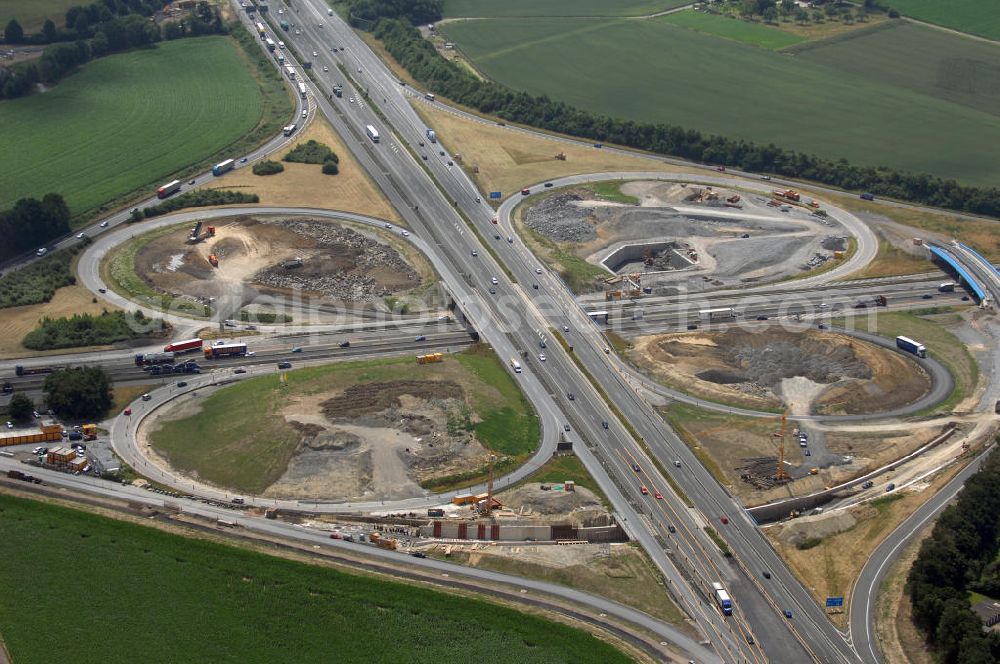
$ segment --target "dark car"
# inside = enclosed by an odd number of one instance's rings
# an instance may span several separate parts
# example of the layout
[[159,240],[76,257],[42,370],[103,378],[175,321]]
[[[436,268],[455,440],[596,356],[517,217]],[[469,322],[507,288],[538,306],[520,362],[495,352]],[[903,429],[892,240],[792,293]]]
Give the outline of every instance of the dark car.
[[637,463],[633,463],[632,466],[633,471],[637,473],[641,472],[641,470]]
[[422,160],[427,161],[425,160],[429,160],[428,159],[427,155],[420,155],[422,156]]
[[244,499],[242,498],[236,497],[230,501],[234,504],[244,504]]
[[763,574],[764,578],[767,579],[771,579],[771,573],[768,571],[764,571]]
[[762,321],[768,320],[768,316],[764,315],[758,315],[755,320]]
[[668,525],[668,531],[671,533],[676,533],[676,528],[672,525]]
[[280,369],[290,369],[292,366],[291,362],[284,361],[278,363],[277,366]]
[[339,347],[344,348],[350,347],[350,342],[348,341],[344,341],[339,343]]
[[234,370],[235,375],[236,374],[243,374],[247,373],[246,369],[241,367]]
[[791,619],[792,617],[792,613],[790,610],[786,609],[782,612],[786,618]]
[[569,424],[564,424],[564,431],[568,432],[572,429],[571,428]]
[[572,401],[575,400],[575,396],[574,394],[570,392],[567,396],[568,396],[568,399]]
[[422,559],[427,557],[425,553],[419,551],[409,554],[413,557]]
[[824,330],[828,328],[827,327],[825,324],[819,324],[818,327],[818,329]]
[[606,421],[602,421],[602,428],[604,429],[608,429],[609,427],[609,423]]
[[549,182],[544,183],[544,187],[549,188],[553,186],[553,183]]
[[419,342],[426,341],[426,336],[422,335],[420,335],[415,338],[415,342]]
[[698,329],[698,325],[696,324],[691,324],[687,325],[687,327],[688,330],[693,330]]
[[933,296],[930,294],[925,294],[921,296],[923,300],[924,299],[926,300],[928,299],[932,299]]
[[721,516],[720,519],[721,523],[724,525],[728,524],[729,522],[728,517],[724,516]]
[[439,155],[441,156],[445,156],[445,152],[442,150],[443,151],[439,151]]
[[189,384],[185,381],[181,381],[177,383],[177,387],[182,388],[187,386]]

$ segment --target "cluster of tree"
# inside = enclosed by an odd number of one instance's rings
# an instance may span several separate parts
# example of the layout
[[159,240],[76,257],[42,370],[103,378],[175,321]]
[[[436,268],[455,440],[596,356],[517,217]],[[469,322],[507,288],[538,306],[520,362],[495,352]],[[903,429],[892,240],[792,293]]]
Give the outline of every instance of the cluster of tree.
[[70,230],[70,211],[64,200],[59,194],[51,193],[45,195],[40,201],[34,198],[18,199],[12,208],[0,212],[0,259],[9,258],[44,244],[50,240],[66,233]]
[[[225,32],[219,9],[201,1],[192,14],[181,21],[166,21],[162,27],[149,19],[155,9],[143,0],[104,0],[91,5],[71,8],[66,15],[65,39],[49,45],[38,59],[24,62],[0,69],[0,98],[15,98],[30,93],[38,82],[53,84],[71,70],[95,58],[133,48],[152,45],[164,38],[169,39]],[[15,37],[21,26],[8,24],[6,35],[13,29]]]
[[253,174],[263,176],[277,174],[284,171],[284,167],[280,162],[271,160],[263,160],[253,164],[252,169]]
[[146,218],[154,217],[169,213],[180,209],[192,207],[202,207],[219,205],[254,204],[259,202],[259,195],[226,190],[218,190],[208,189],[187,192],[171,198],[157,205],[148,207],[142,210],[142,215]]
[[761,145],[738,139],[704,135],[698,131],[665,124],[644,123],[598,115],[549,98],[516,91],[491,81],[482,81],[457,65],[440,57],[431,43],[423,38],[413,26],[402,20],[382,18],[375,26],[373,33],[414,78],[434,92],[477,110],[515,122],[598,141],[609,142],[700,162],[811,180],[848,190],[868,191],[884,196],[977,214],[1000,216],[1000,189],[963,186],[954,181],[923,174],[906,173],[887,168],[851,165],[844,159],[834,161],[768,144]]
[[12,396],[7,408],[7,414],[10,419],[17,423],[25,423],[34,419],[35,406],[33,400],[25,394],[18,392]]
[[339,158],[333,150],[324,144],[311,139],[305,143],[300,143],[284,157],[283,161],[296,163],[321,164],[323,174],[336,175],[339,171]]
[[405,18],[416,24],[421,24],[436,21],[442,17],[443,7],[443,0],[347,0],[347,6],[351,22],[358,25],[370,24],[380,18]]
[[979,472],[969,478],[954,504],[945,509],[928,538],[922,543],[918,556],[910,570],[907,581],[907,589],[912,605],[913,620],[936,651],[939,661],[945,664],[984,664],[1000,661],[1000,637],[984,633],[980,619],[971,609],[969,594],[1000,551],[1000,454],[992,454],[983,463]]
[[25,347],[34,350],[48,350],[110,344],[138,338],[163,336],[168,329],[162,319],[152,319],[145,316],[138,309],[132,314],[122,311],[109,312],[105,310],[100,315],[78,314],[68,317],[54,319],[46,317],[41,320],[38,327],[27,334],[22,342]]
[[0,309],[39,303],[50,301],[58,288],[75,284],[76,280],[70,268],[71,262],[75,252],[71,250],[62,250],[52,254],[21,269],[9,273],[0,278]]
[[109,375],[101,367],[87,367],[66,369],[53,372],[46,377],[43,387],[43,391],[48,408],[54,411],[58,416],[73,420],[79,420],[101,418],[107,413],[112,404],[112,383]]
[[147,0],[103,0],[87,5],[71,6],[65,14],[64,27],[60,28],[50,19],[45,20],[41,32],[31,35],[27,35],[15,17],[9,21],[4,32],[4,42],[11,44],[46,44],[62,41],[71,41],[93,37],[99,26],[115,19],[133,14],[149,18],[163,3]]

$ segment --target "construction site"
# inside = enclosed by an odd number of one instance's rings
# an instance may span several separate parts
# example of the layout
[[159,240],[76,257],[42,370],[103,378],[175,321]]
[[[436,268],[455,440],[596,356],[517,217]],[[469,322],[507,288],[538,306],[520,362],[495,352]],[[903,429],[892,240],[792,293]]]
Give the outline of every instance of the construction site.
[[842,333],[814,329],[792,330],[779,326],[762,326],[753,329],[731,328],[720,330],[658,334],[634,338],[626,359],[664,385],[711,400],[762,410],[792,409],[796,414],[865,414],[889,411],[916,401],[930,389],[930,377],[919,365],[902,355]]
[[579,293],[634,290],[649,294],[673,294],[683,287],[690,292],[719,287],[775,281],[806,273],[834,260],[842,260],[848,247],[847,232],[824,214],[817,204],[792,190],[776,191],[767,196],[708,186],[669,182],[635,181],[620,184],[620,195],[609,201],[585,186],[563,189],[543,197],[515,215],[515,221],[526,229],[533,250],[557,269],[566,269],[557,256],[564,252],[595,267],[586,284],[576,284]]
[[259,300],[279,301],[304,297],[318,298],[339,309],[386,309],[385,299],[406,300],[409,309],[420,310],[422,297],[407,298],[436,281],[431,265],[412,246],[385,229],[326,219],[233,217],[208,224],[197,222],[141,237],[134,258],[134,273],[155,291],[174,297],[234,310]]

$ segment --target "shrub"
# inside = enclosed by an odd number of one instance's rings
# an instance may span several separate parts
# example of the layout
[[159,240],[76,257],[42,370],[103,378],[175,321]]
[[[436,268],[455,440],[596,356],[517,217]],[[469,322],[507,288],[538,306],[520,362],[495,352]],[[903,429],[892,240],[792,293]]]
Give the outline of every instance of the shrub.
[[259,197],[255,194],[223,190],[208,189],[188,192],[169,199],[157,205],[143,209],[144,216],[149,218],[169,213],[183,208],[213,206],[218,205],[251,204],[259,202]]
[[280,162],[269,160],[254,163],[252,170],[253,174],[261,176],[271,175],[280,173],[284,171],[284,167]]
[[323,164],[328,161],[334,162],[335,164],[339,162],[339,157],[326,145],[311,139],[305,143],[300,143],[283,158],[283,161],[296,163]]

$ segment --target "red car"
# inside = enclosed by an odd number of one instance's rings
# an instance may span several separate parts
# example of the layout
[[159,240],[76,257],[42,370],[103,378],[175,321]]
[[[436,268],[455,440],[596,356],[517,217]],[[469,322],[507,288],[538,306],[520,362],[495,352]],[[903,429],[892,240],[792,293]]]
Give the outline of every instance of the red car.
[[644,495],[649,495],[649,491],[645,485],[641,485],[640,490],[643,496]]
[[721,516],[720,519],[721,523],[724,524],[724,525],[729,523],[729,521],[727,517],[725,516]]
[[132,414],[132,409],[130,408],[126,408],[124,411],[124,415],[129,416]]
[[657,490],[654,494],[654,497],[659,500],[662,500],[663,498],[662,494],[659,492]]

